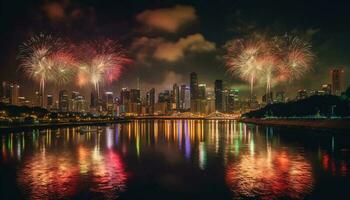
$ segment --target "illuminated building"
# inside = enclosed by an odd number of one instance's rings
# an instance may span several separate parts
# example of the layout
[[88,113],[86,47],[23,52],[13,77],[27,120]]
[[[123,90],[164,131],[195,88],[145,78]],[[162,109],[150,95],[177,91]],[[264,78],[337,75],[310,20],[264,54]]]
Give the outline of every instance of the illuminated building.
[[17,84],[11,84],[10,87],[10,104],[15,105],[20,105],[18,104],[19,90],[20,86]]
[[140,90],[138,89],[131,89],[130,92],[130,108],[129,112],[135,114],[139,114],[141,111],[141,103]]
[[141,103],[140,92],[140,90],[138,89],[131,89],[130,92],[130,101],[133,103]]
[[32,106],[31,103],[28,99],[25,98],[27,97],[21,96],[19,97],[18,98],[18,102],[20,106],[28,106],[28,107]]
[[199,84],[198,87],[198,99],[202,99],[200,100],[206,99],[206,84]]
[[332,69],[331,71],[332,89],[332,94],[335,95],[340,96],[341,94],[344,90],[344,70],[341,68],[337,69]]
[[33,103],[34,103],[33,106],[41,107],[43,104],[43,99],[40,97],[42,96],[41,92],[37,91],[35,93],[35,99]]
[[98,105],[98,96],[97,91],[93,90],[91,93],[90,100],[90,108],[93,109],[97,109]]
[[79,96],[79,92],[73,91],[72,94],[71,99],[69,101],[69,111],[74,112],[78,111],[77,110],[76,105],[77,97]]
[[208,114],[212,113],[216,111],[215,103],[215,99],[214,96],[210,96],[208,95],[206,102],[206,114]]
[[47,95],[47,109],[50,110],[52,109],[53,105],[53,95]]
[[105,92],[104,99],[103,97],[104,108],[108,113],[112,113],[113,111],[114,106],[113,103],[113,92]]
[[171,95],[169,90],[165,90],[164,92],[160,92],[158,95],[158,103],[165,103],[166,105],[166,109],[165,113],[168,113],[170,109],[171,99]]
[[152,114],[154,114],[155,100],[155,88],[152,88],[151,90],[146,93],[146,104],[148,107],[148,114],[154,115]]
[[180,98],[180,109],[182,110],[186,110],[190,109],[191,104],[190,93],[190,89],[189,87],[185,85],[181,85]]
[[191,96],[191,100],[199,99],[198,98],[198,78],[196,73],[194,72],[193,71],[190,75],[190,86]]
[[85,96],[79,95],[76,98],[75,103],[76,101],[76,108],[75,106],[76,112],[84,112],[88,111],[86,109],[86,101],[84,97]]
[[223,110],[223,98],[222,94],[223,86],[223,81],[221,80],[216,80],[215,83],[215,107],[217,111],[222,112]]
[[226,113],[227,111],[228,113],[228,108],[229,100],[228,102],[229,98],[229,91],[228,89],[224,89],[222,92],[222,112]]
[[127,88],[122,88],[122,90],[120,96],[120,106],[121,104],[120,111],[122,113],[124,113],[129,111],[128,109],[130,102],[130,93]]
[[180,108],[180,96],[179,92],[180,93],[179,87],[176,83],[173,85],[172,96],[172,109],[177,110],[181,109]]
[[235,105],[238,104],[238,90],[234,89],[230,89],[228,94],[227,101],[227,108],[226,112],[230,113],[234,113],[235,110],[237,106]]
[[69,100],[68,99],[68,94],[66,90],[62,90],[60,91],[59,92],[59,111],[62,112],[66,112],[70,111],[68,109]]
[[10,103],[10,85],[7,81],[3,81],[2,83],[1,92],[1,102],[6,103]]

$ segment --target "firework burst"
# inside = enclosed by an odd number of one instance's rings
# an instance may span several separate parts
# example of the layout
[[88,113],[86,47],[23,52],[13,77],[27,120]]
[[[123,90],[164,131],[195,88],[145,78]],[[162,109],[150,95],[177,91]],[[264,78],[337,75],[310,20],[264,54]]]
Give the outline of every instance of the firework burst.
[[296,79],[301,78],[304,74],[310,70],[311,70],[311,64],[314,58],[314,55],[311,50],[311,45],[297,37],[292,37],[286,36],[284,49],[286,56],[285,54],[283,62],[284,60],[285,67],[287,67],[290,71],[290,75],[291,73],[290,79]]
[[82,86],[90,82],[95,88],[95,90],[99,91],[99,87],[101,83],[109,83],[116,80],[120,77],[123,66],[129,62],[124,53],[124,52],[118,43],[112,40],[108,39],[99,40],[82,44],[80,47],[82,49],[80,54],[78,56],[81,62],[77,78],[78,78],[78,85]]
[[55,77],[54,68],[55,62],[54,57],[56,53],[61,51],[65,48],[64,44],[60,38],[56,38],[50,35],[40,34],[33,37],[26,42],[20,45],[20,52],[18,57],[20,61],[20,66],[21,68],[29,78],[38,81],[40,85],[40,91],[43,99],[44,98],[45,86],[46,82],[51,80]]
[[253,87],[257,77],[261,72],[261,66],[257,64],[259,58],[263,53],[264,45],[263,43],[253,39],[248,40],[242,39],[238,39],[230,42],[227,47],[227,53],[225,57],[227,62],[228,71],[239,76],[241,79],[249,81],[250,85],[251,93],[253,92]]

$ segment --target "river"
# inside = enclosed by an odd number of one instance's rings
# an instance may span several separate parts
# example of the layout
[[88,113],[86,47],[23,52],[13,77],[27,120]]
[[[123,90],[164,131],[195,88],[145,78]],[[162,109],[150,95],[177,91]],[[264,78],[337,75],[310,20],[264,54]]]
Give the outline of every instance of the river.
[[0,199],[345,199],[350,189],[350,133],[344,132],[315,131],[299,129],[265,127],[233,121],[201,120],[136,120],[129,123],[92,127],[75,127],[2,133],[0,145]]

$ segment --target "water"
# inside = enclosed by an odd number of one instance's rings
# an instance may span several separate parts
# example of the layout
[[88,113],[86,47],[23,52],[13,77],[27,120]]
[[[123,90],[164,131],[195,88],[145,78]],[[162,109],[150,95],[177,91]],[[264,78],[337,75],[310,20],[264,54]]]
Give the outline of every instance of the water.
[[200,199],[345,199],[350,189],[350,133],[340,133],[318,132],[303,130],[280,129],[250,125],[229,121],[173,120],[148,120],[102,127],[92,127],[93,132],[80,132],[81,127],[11,133],[1,134],[0,148],[1,152],[0,163],[0,199]]

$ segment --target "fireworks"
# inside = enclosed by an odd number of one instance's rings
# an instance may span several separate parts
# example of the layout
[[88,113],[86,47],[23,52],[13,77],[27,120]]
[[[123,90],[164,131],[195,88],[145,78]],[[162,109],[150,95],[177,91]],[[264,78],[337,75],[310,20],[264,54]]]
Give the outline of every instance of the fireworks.
[[290,76],[291,79],[295,79],[299,78],[305,73],[311,69],[311,63],[314,57],[313,53],[311,51],[311,46],[307,43],[296,37],[290,37],[286,36],[286,40],[285,49],[286,54],[284,58],[284,62],[285,66],[289,69],[292,76]]
[[75,59],[73,55],[71,53],[67,52],[59,52],[55,54],[54,53],[53,59],[54,63],[53,68],[53,75],[54,73],[53,81],[57,84],[55,85],[59,86],[63,85],[69,82],[73,79],[75,75],[77,70],[76,69],[77,64]]
[[21,45],[20,48],[19,59],[21,63],[20,65],[23,70],[28,77],[37,81],[39,81],[40,85],[40,90],[42,97],[44,97],[45,85],[47,81],[51,81],[55,76],[54,70],[55,60],[54,58],[56,54],[64,49],[64,45],[61,39],[53,37],[50,35],[41,34],[33,37],[31,39]]
[[[61,38],[56,38],[50,35],[41,34],[32,38],[20,46],[20,52],[18,57],[21,63],[20,65],[22,69],[29,78],[38,81],[40,84],[40,91],[43,98],[46,82],[54,82],[57,86],[61,86],[73,80],[77,77],[79,86],[83,86],[89,83],[93,84],[98,93],[100,83],[109,83],[119,78],[124,64],[131,62],[126,57],[120,45],[114,41],[109,39],[98,40],[91,42],[86,42],[79,45],[73,45],[70,43],[64,42]],[[78,47],[78,49],[73,48],[71,46]],[[75,50],[75,55],[72,50]]]
[[238,75],[241,79],[246,80],[250,82],[250,88],[252,94],[254,84],[256,81],[257,77],[261,75],[262,71],[261,58],[264,56],[266,48],[266,44],[264,40],[259,40],[256,38],[250,38],[248,39],[239,39],[231,41],[228,45],[227,52],[228,52],[225,57],[227,61],[228,71]]
[[93,85],[98,93],[100,84],[104,82],[111,82],[118,79],[120,76],[123,65],[129,61],[126,57],[123,50],[121,49],[120,45],[112,40],[109,39],[99,40],[93,42],[85,43],[79,47],[84,50],[78,56],[81,62],[78,74],[78,84],[81,86],[86,84],[89,82]]
[[299,78],[309,70],[311,69],[311,63],[314,57],[311,51],[311,46],[307,43],[296,37],[291,37],[289,36],[269,38],[261,35],[254,35],[247,38],[241,38],[229,42],[227,46],[227,54],[225,55],[228,71],[234,73],[242,79],[250,82],[251,95],[253,91],[254,82],[266,83],[266,93],[270,93],[271,89],[273,83],[277,83],[283,81],[291,80]]

